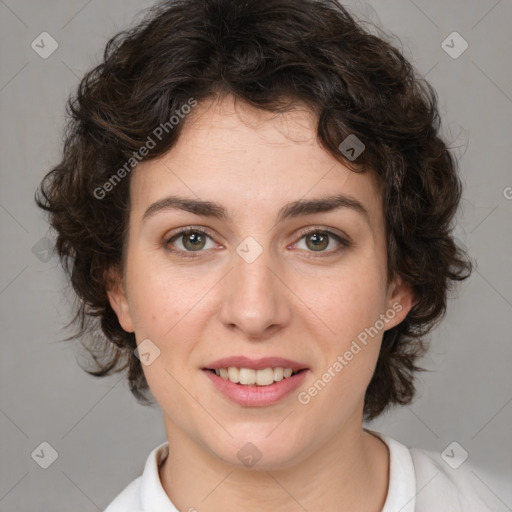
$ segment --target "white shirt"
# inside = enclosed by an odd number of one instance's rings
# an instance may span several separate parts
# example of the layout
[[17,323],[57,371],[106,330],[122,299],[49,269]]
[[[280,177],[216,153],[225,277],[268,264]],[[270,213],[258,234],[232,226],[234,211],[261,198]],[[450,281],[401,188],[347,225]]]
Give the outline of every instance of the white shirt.
[[[481,473],[466,461],[456,469],[452,469],[437,453],[417,448],[409,448],[390,437],[371,430],[365,429],[382,439],[387,445],[390,452],[389,481],[387,497],[382,512],[498,512],[503,509],[494,508],[497,501],[486,488],[478,477]],[[131,482],[110,504],[103,512],[180,512],[163,489],[159,476],[159,467],[168,455],[168,441],[154,448],[147,458],[143,474]]]

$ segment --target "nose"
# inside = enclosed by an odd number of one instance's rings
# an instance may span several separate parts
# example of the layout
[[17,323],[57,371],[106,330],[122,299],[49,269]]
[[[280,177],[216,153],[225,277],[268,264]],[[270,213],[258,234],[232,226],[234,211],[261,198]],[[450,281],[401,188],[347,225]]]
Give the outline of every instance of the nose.
[[221,298],[222,302],[219,315],[223,324],[230,330],[238,330],[243,336],[252,340],[262,340],[289,324],[291,316],[290,292],[285,283],[283,277],[279,275],[278,266],[273,262],[269,250],[264,250],[255,261],[248,262],[236,254],[234,256],[234,268],[228,273]]

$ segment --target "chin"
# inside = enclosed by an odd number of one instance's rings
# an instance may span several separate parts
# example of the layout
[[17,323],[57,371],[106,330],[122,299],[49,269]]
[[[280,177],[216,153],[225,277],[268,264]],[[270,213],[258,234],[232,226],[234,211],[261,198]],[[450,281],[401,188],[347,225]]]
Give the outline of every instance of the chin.
[[276,470],[285,469],[298,462],[305,452],[305,446],[299,444],[284,429],[280,432],[271,430],[278,425],[274,423],[270,429],[267,425],[261,429],[246,429],[243,435],[233,433],[228,429],[234,436],[229,439],[229,443],[221,446],[212,447],[212,452],[226,463],[250,470]]

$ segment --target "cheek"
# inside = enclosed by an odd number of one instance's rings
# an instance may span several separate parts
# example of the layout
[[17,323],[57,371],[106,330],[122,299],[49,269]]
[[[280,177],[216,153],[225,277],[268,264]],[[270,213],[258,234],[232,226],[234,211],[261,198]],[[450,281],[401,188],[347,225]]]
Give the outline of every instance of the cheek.
[[310,386],[302,390],[298,401],[306,407],[305,411],[329,418],[327,429],[337,426],[355,413],[364,401],[364,395],[373,375],[380,350],[383,331],[375,328],[385,303],[385,292],[378,287],[379,275],[367,273],[356,277],[348,275],[338,281],[333,281],[329,291],[324,287],[316,292],[317,301],[315,311],[322,320],[314,330],[325,333],[315,338],[321,362],[318,366]]
[[165,264],[149,263],[149,256],[134,257],[128,266],[130,287],[130,308],[134,322],[137,343],[149,338],[156,346],[160,355],[149,365],[141,365],[149,385],[155,395],[178,406],[176,396],[168,393],[168,389],[178,389],[179,385],[173,377],[178,379],[191,368],[191,356],[204,328],[204,323],[208,318],[208,292],[217,280],[213,279],[212,275],[206,276],[187,274]]
[[376,265],[353,265],[342,269],[329,279],[317,279],[314,287],[303,287],[298,293],[302,293],[306,304],[311,304],[313,315],[309,316],[315,324],[310,327],[316,343],[319,363],[311,386],[304,390],[303,403],[311,401],[311,406],[324,414],[332,415],[333,420],[341,421],[350,416],[363,401],[366,389],[372,377],[379,354],[382,337],[382,330],[375,330],[375,325],[385,308],[386,288],[384,278]]
[[138,334],[146,336],[152,335],[156,339],[162,340],[173,332],[179,326],[179,322],[194,308],[201,296],[201,281],[199,277],[190,279],[183,276],[179,270],[151,260],[151,254],[134,256],[128,266],[127,275],[130,285],[130,308]]
[[354,338],[363,330],[373,325],[383,311],[386,300],[386,289],[384,280],[376,268],[358,268],[354,266],[348,266],[336,272],[331,271],[329,276],[317,276],[317,279],[305,281],[298,281],[297,296],[301,297],[306,306],[310,307],[314,318],[318,319],[320,332],[325,332],[327,336],[337,340],[338,348],[342,348],[348,340]]
[[153,394],[161,404],[165,404],[166,410],[182,410],[189,403],[190,397],[181,387],[185,373],[191,371],[191,356],[197,339],[201,314],[205,315],[199,298],[203,295],[195,284],[160,271],[154,267],[150,269],[146,268],[138,275],[145,275],[144,279],[139,279],[137,289],[133,296],[132,306],[136,319],[135,326],[138,344],[148,337],[158,348],[158,357],[149,365],[142,365],[144,375]]

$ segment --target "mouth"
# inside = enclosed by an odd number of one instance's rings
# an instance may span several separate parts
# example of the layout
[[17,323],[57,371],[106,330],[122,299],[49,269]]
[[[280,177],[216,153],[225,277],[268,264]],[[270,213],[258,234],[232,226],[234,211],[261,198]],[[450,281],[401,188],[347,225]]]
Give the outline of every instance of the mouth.
[[307,370],[306,368],[298,370],[294,370],[289,367],[269,367],[257,370],[249,368],[241,368],[230,366],[232,367],[213,369],[203,369],[214,374],[234,384],[238,384],[244,386],[256,386],[260,387],[269,386],[275,383],[292,377]]
[[310,369],[304,364],[287,359],[272,357],[257,359],[251,359],[241,356],[221,359],[211,363],[201,369],[208,379],[220,393],[237,404],[248,407],[259,407],[268,406],[276,403],[291,393],[301,385]]
[[218,376],[233,383],[248,386],[267,386],[272,384],[292,377],[308,369],[306,365],[296,361],[279,357],[267,357],[256,359],[249,358],[244,356],[234,356],[217,360],[202,369],[214,373]]

